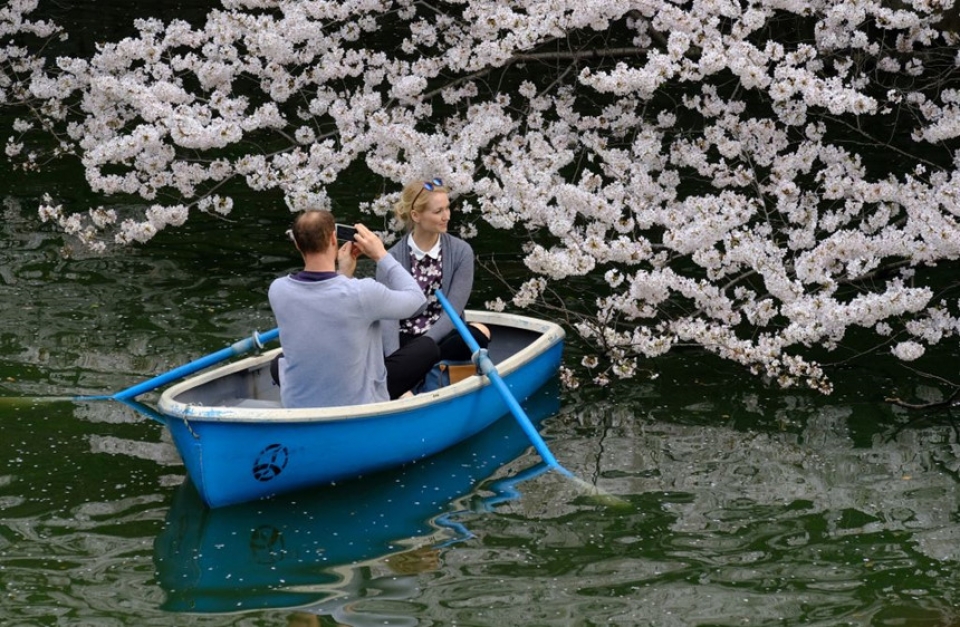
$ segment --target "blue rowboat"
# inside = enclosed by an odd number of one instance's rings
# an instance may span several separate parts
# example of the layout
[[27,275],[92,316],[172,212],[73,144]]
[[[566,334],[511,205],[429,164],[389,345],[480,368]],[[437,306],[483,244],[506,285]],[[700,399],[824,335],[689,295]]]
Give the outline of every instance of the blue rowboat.
[[[510,410],[503,397],[486,376],[474,375],[449,386],[395,401],[343,407],[286,409],[280,405],[279,388],[273,384],[268,368],[280,348],[197,375],[167,389],[160,397],[159,408],[194,485],[204,502],[213,509],[366,475],[436,454],[480,432]],[[557,373],[562,357],[564,331],[555,323],[512,314],[468,311],[465,319],[484,323],[494,332],[488,354],[514,397],[520,401],[529,397]]]
[[[370,570],[389,572],[389,588],[394,591],[403,588],[403,574],[434,567],[441,548],[469,539],[471,522],[480,514],[517,497],[522,482],[550,470],[542,463],[491,481],[496,471],[520,456],[531,444],[512,417],[504,416],[476,436],[426,459],[355,482],[346,482],[273,498],[267,503],[255,502],[214,509],[205,506],[189,480],[177,488],[164,525],[154,544],[154,560],[157,579],[166,596],[161,609],[172,612],[215,613],[310,606],[310,613],[338,614],[358,598],[369,597],[379,585]],[[534,422],[555,414],[559,408],[558,378],[554,377],[523,404]]]

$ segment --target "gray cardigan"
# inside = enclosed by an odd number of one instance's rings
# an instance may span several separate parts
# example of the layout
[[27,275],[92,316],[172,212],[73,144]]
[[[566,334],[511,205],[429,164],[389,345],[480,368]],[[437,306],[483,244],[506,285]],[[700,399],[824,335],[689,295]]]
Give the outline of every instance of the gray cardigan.
[[[447,233],[441,233],[440,242],[442,254],[442,272],[441,287],[445,295],[456,311],[462,315],[472,290],[474,275],[474,254],[471,246],[465,241]],[[384,355],[388,355],[399,348],[399,320],[383,320],[382,323]],[[387,251],[408,271],[411,271],[410,248],[408,242],[408,234],[404,234],[400,240]],[[440,317],[427,332],[427,336],[438,342],[456,328],[447,314],[443,312]]]

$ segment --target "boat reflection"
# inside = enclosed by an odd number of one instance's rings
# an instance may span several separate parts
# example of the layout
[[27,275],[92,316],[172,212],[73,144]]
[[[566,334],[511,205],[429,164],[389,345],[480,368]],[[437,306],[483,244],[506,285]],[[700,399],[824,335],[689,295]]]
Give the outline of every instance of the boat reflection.
[[[310,605],[316,608],[333,599],[353,596],[364,588],[364,579],[372,576],[364,565],[375,561],[399,574],[424,571],[439,559],[437,549],[470,537],[451,502],[462,499],[473,512],[519,496],[515,484],[549,470],[546,465],[537,465],[512,478],[484,486],[485,496],[472,493],[482,481],[530,447],[529,441],[511,416],[507,415],[479,434],[446,451],[400,469],[353,481],[268,500],[214,509],[207,508],[189,479],[177,489],[164,528],[155,541],[154,558],[159,582],[167,597],[161,609],[177,612],[213,613]],[[559,384],[554,378],[523,405],[534,424],[559,411]]]

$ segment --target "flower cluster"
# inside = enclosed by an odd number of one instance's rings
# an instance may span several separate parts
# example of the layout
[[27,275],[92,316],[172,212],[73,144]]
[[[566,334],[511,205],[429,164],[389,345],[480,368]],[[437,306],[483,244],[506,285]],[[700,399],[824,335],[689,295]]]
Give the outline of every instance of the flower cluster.
[[[514,297],[489,303],[496,308],[548,305],[555,283],[582,280],[593,298],[561,305],[577,313],[575,330],[607,357],[607,367],[590,360],[594,383],[637,375],[637,359],[657,357],[679,345],[695,344],[775,382],[830,391],[829,379],[807,349],[838,347],[853,326],[877,332],[901,360],[917,360],[928,346],[960,334],[960,306],[924,284],[935,266],[960,259],[960,100],[958,38],[941,2],[865,3],[860,0],[757,0],[748,4],[723,0],[583,0],[546,4],[538,0],[476,0],[427,4],[401,0],[228,0],[201,25],[139,20],[137,36],[103,45],[88,59],[61,59],[43,72],[28,64],[30,97],[42,101],[42,123],[59,133],[63,151],[79,154],[94,191],[142,197],[142,207],[85,212],[46,201],[40,215],[97,248],[109,233],[121,244],[147,241],[161,229],[182,224],[192,210],[231,214],[234,202],[217,191],[232,178],[256,190],[280,189],[290,209],[330,206],[326,187],[357,164],[392,182],[439,175],[465,199],[463,207],[488,227],[527,236],[522,259],[531,276],[518,281]],[[0,13],[0,45],[17,29],[41,35],[52,31],[22,18],[36,2],[16,0]],[[22,120],[5,148],[8,158],[39,162],[23,138],[35,126]],[[363,206],[372,213],[387,215],[396,195],[387,194]],[[0,66],[30,56],[8,45],[0,48]],[[171,194],[179,199],[172,207],[155,204]]]
[[[25,34],[43,41],[59,33],[59,29],[55,25],[48,22],[30,19],[29,14],[37,9],[38,0],[8,0],[0,10],[0,105],[22,102],[29,99],[27,84],[33,75],[42,73],[44,65],[43,59],[34,52],[24,46],[22,42]],[[12,150],[7,149],[8,157]]]

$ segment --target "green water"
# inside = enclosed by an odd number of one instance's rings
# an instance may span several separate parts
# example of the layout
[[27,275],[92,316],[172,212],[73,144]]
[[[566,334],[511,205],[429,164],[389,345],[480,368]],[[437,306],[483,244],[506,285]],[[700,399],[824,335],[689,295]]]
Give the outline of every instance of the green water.
[[[74,395],[111,393],[274,325],[264,296],[270,279],[297,266],[283,233],[289,219],[274,198],[242,197],[230,221],[202,220],[142,247],[95,256],[76,251],[67,259],[60,253],[68,242],[34,216],[39,196],[48,190],[72,202],[100,202],[86,196],[77,172],[68,168],[28,178],[2,171],[0,192],[0,625],[478,625],[836,625],[943,626],[960,624],[958,485],[960,439],[951,413],[918,416],[890,407],[883,398],[891,394],[936,400],[943,397],[935,382],[907,374],[880,360],[840,371],[833,397],[770,389],[736,369],[690,352],[651,364],[661,374],[597,391],[548,389],[532,406],[553,452],[565,467],[622,500],[617,505],[585,495],[578,485],[553,472],[533,476],[511,488],[503,481],[535,469],[539,459],[508,420],[486,437],[421,466],[270,503],[211,513],[197,503],[163,427],[120,403],[69,401]],[[478,241],[480,255],[513,255],[508,241]],[[481,272],[478,301],[498,294],[499,282]],[[567,358],[575,364],[579,347],[572,343]]]
[[[736,370],[689,353],[657,362],[660,377],[619,384],[610,390],[553,391],[553,403],[541,427],[558,459],[571,471],[625,501],[617,507],[585,496],[576,485],[553,472],[519,483],[519,499],[497,489],[496,481],[530,469],[540,460],[514,432],[515,455],[476,475],[460,492],[442,492],[442,484],[477,459],[469,448],[436,474],[409,479],[401,472],[272,505],[258,505],[203,523],[211,514],[189,497],[182,466],[162,427],[123,405],[105,402],[76,403],[56,397],[113,392],[273,325],[264,296],[268,282],[297,264],[282,236],[288,216],[251,197],[235,221],[202,221],[144,247],[95,256],[62,257],[63,238],[36,220],[31,186],[80,186],[64,175],[7,187],[0,230],[0,393],[0,460],[0,625],[256,625],[321,624],[372,625],[951,625],[958,620],[960,529],[957,519],[958,435],[948,413],[921,421],[882,402],[895,389],[934,400],[940,392],[924,379],[907,380],[879,361],[840,372],[833,397],[770,389]],[[355,554],[359,562],[335,563],[326,557],[333,547],[356,544],[331,519],[356,523],[396,529],[398,535]],[[410,481],[423,488],[419,494],[377,497],[383,489]],[[481,274],[480,292],[495,293],[497,282]],[[284,541],[283,550],[262,549],[271,538]],[[311,554],[292,544],[307,536]],[[169,552],[172,533],[181,552]],[[424,511],[421,499],[438,495]]]

